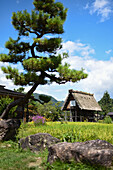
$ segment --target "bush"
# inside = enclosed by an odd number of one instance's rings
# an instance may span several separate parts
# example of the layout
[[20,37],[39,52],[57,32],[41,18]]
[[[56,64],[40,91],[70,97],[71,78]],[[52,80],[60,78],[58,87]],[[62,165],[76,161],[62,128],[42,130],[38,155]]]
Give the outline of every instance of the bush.
[[104,123],[111,124],[112,124],[112,120],[110,116],[106,116],[104,119]]
[[45,118],[39,115],[34,116],[32,118],[33,123],[34,121],[35,126],[40,125],[44,125],[46,123]]
[[98,123],[103,123],[105,121],[103,120],[98,120]]

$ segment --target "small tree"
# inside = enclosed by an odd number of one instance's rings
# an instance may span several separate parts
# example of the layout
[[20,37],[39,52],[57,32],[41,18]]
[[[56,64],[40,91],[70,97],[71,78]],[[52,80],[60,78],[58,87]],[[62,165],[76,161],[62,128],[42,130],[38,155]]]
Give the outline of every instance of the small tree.
[[[67,12],[67,8],[64,8],[63,4],[59,2],[55,2],[55,0],[34,0],[33,4],[34,4],[35,9],[28,13],[27,10],[19,11],[16,13],[14,12],[12,16],[12,23],[14,27],[18,32],[18,35],[16,40],[10,37],[8,41],[6,42],[5,47],[9,50],[9,54],[0,54],[0,61],[5,62],[12,63],[6,67],[2,67],[2,71],[6,74],[6,78],[13,81],[15,85],[19,85],[23,86],[30,85],[32,86],[30,90],[25,95],[24,99],[20,99],[16,100],[9,105],[7,107],[1,116],[2,118],[8,113],[10,109],[16,105],[20,106],[26,103],[30,97],[37,87],[39,85],[52,84],[50,83],[55,82],[59,84],[63,84],[70,81],[76,82],[87,77],[87,74],[84,73],[83,70],[78,71],[74,69],[69,69],[70,65],[66,63],[62,66],[62,60],[68,55],[64,53],[62,55],[57,53],[58,50],[62,48],[62,39],[58,35],[64,33],[63,26],[66,19]],[[16,68],[12,67],[12,64],[17,64],[20,63],[24,71],[21,71]],[[32,41],[28,42],[24,41],[22,37],[32,37]],[[49,33],[52,38],[45,38],[48,37]],[[53,37],[56,33],[57,37]]]
[[101,113],[104,115],[105,115],[109,112],[113,111],[113,108],[112,99],[111,99],[109,94],[108,91],[106,91],[101,99],[98,103],[99,103],[101,107],[103,112]]
[[43,103],[47,103],[51,100],[51,96],[46,96],[48,95],[41,94],[40,96],[39,94],[39,98]]

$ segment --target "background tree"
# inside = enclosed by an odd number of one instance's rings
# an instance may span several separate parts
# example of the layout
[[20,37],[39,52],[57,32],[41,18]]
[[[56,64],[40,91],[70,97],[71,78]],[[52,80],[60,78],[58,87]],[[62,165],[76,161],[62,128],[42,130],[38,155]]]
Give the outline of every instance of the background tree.
[[[29,13],[25,10],[16,12],[18,13],[13,12],[12,19],[12,24],[17,31],[18,35],[16,40],[10,37],[8,41],[6,42],[5,47],[9,50],[9,54],[0,54],[0,61],[4,62],[8,62],[10,65],[6,67],[2,67],[2,71],[6,74],[6,78],[13,81],[15,85],[19,85],[23,86],[30,85],[32,86],[30,90],[25,95],[24,99],[20,99],[16,100],[9,105],[7,107],[1,116],[2,118],[8,113],[10,109],[16,105],[20,106],[27,102],[32,93],[34,92],[38,85],[52,84],[50,83],[54,82],[59,84],[63,84],[70,81],[76,82],[87,77],[87,74],[84,73],[82,69],[79,71],[73,69],[69,69],[70,65],[66,63],[62,66],[62,61],[68,54],[57,54],[57,51],[62,48],[62,39],[58,36],[64,32],[63,25],[66,19],[67,12],[67,8],[64,8],[63,4],[59,2],[55,2],[55,0],[34,0],[33,4],[35,8]],[[12,64],[17,64],[20,63],[23,69],[23,72],[12,66]],[[22,37],[32,37],[32,40],[29,42],[24,41]],[[47,38],[47,34],[51,36],[51,38]],[[53,37],[56,33],[57,36]]]
[[57,121],[61,119],[59,118],[64,118],[64,115],[62,110],[61,112],[60,102],[54,103],[51,101],[47,103],[44,103],[43,105],[39,103],[35,104],[37,105],[37,114],[38,114],[45,117],[47,119],[53,121]]
[[[35,100],[30,99],[28,105],[29,116],[37,115],[37,112],[38,102],[34,101]],[[27,109],[26,106],[24,111],[27,113]]]
[[41,94],[40,96],[39,94],[39,98],[43,103],[47,103],[51,100],[51,96],[46,96],[48,95]]
[[104,115],[105,115],[109,112],[112,112],[113,110],[113,102],[112,104],[113,99],[111,99],[109,94],[108,91],[106,91],[100,101],[98,102],[101,107],[103,112],[101,113]]

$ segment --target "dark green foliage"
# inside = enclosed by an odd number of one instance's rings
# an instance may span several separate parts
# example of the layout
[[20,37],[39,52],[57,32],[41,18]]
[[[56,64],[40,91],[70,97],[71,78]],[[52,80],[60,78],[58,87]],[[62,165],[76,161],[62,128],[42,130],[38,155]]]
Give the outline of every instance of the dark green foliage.
[[21,87],[17,89],[14,89],[14,91],[22,93],[24,93],[24,89],[25,88]]
[[109,93],[106,91],[100,101],[98,102],[101,107],[103,112],[101,113],[104,115],[105,115],[110,112],[113,112],[113,102],[112,104],[113,99],[111,99]]
[[41,94],[40,96],[39,94],[39,98],[42,102],[43,100],[43,103],[48,103],[51,99],[51,97],[46,95]]
[[[47,95],[45,96],[47,96],[51,98],[51,100],[50,100],[53,104],[54,105],[57,103],[59,103],[59,107],[62,107],[64,102],[65,101],[60,101],[56,100],[53,96]],[[39,94],[37,93],[33,93],[34,98],[39,100],[39,98],[40,94]],[[41,94],[42,95],[43,95],[45,94]]]
[[[58,50],[62,48],[62,40],[59,36],[54,38],[53,35],[56,34],[58,35],[64,33],[63,25],[66,19],[67,13],[67,8],[64,8],[63,4],[59,2],[55,2],[55,0],[34,0],[33,4],[36,8],[29,13],[25,10],[16,12],[13,12],[12,19],[12,24],[17,31],[18,31],[18,35],[16,40],[10,37],[8,41],[6,42],[5,47],[9,50],[9,54],[0,54],[0,61],[5,62],[11,63],[15,64],[20,63],[23,68],[23,72],[21,72],[17,69],[10,66],[6,67],[2,67],[3,72],[6,74],[6,78],[13,81],[15,85],[32,85],[36,83],[44,85],[45,84],[55,82],[59,84],[65,83],[69,81],[76,82],[87,77],[87,74],[84,73],[82,68],[80,71],[68,68],[71,66],[66,63],[62,66],[62,60],[68,56],[67,54],[63,54],[63,56],[57,53]],[[22,37],[28,37],[32,33],[32,43],[24,41]],[[45,38],[49,33],[52,38]],[[56,73],[59,73],[59,75],[56,76]]]
[[50,52],[56,53],[56,49],[59,48],[59,49],[62,48],[61,42],[62,42],[61,38],[50,38],[49,40],[45,38],[44,40],[40,40],[34,39],[36,43],[37,42],[38,43],[37,48],[36,46],[37,51],[42,52],[47,52],[52,53]]

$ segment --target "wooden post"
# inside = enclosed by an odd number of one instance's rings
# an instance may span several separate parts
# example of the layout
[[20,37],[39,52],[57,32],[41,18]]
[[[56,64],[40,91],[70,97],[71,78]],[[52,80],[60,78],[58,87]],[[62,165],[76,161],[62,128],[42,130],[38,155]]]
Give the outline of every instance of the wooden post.
[[67,121],[67,112],[65,110],[65,121]]
[[82,116],[80,116],[80,122],[82,122]]
[[72,112],[70,108],[70,122],[72,122],[73,121],[72,116]]
[[77,111],[75,111],[75,122],[77,122]]
[[99,117],[98,112],[97,110],[97,112],[97,122],[99,118],[98,115]]

